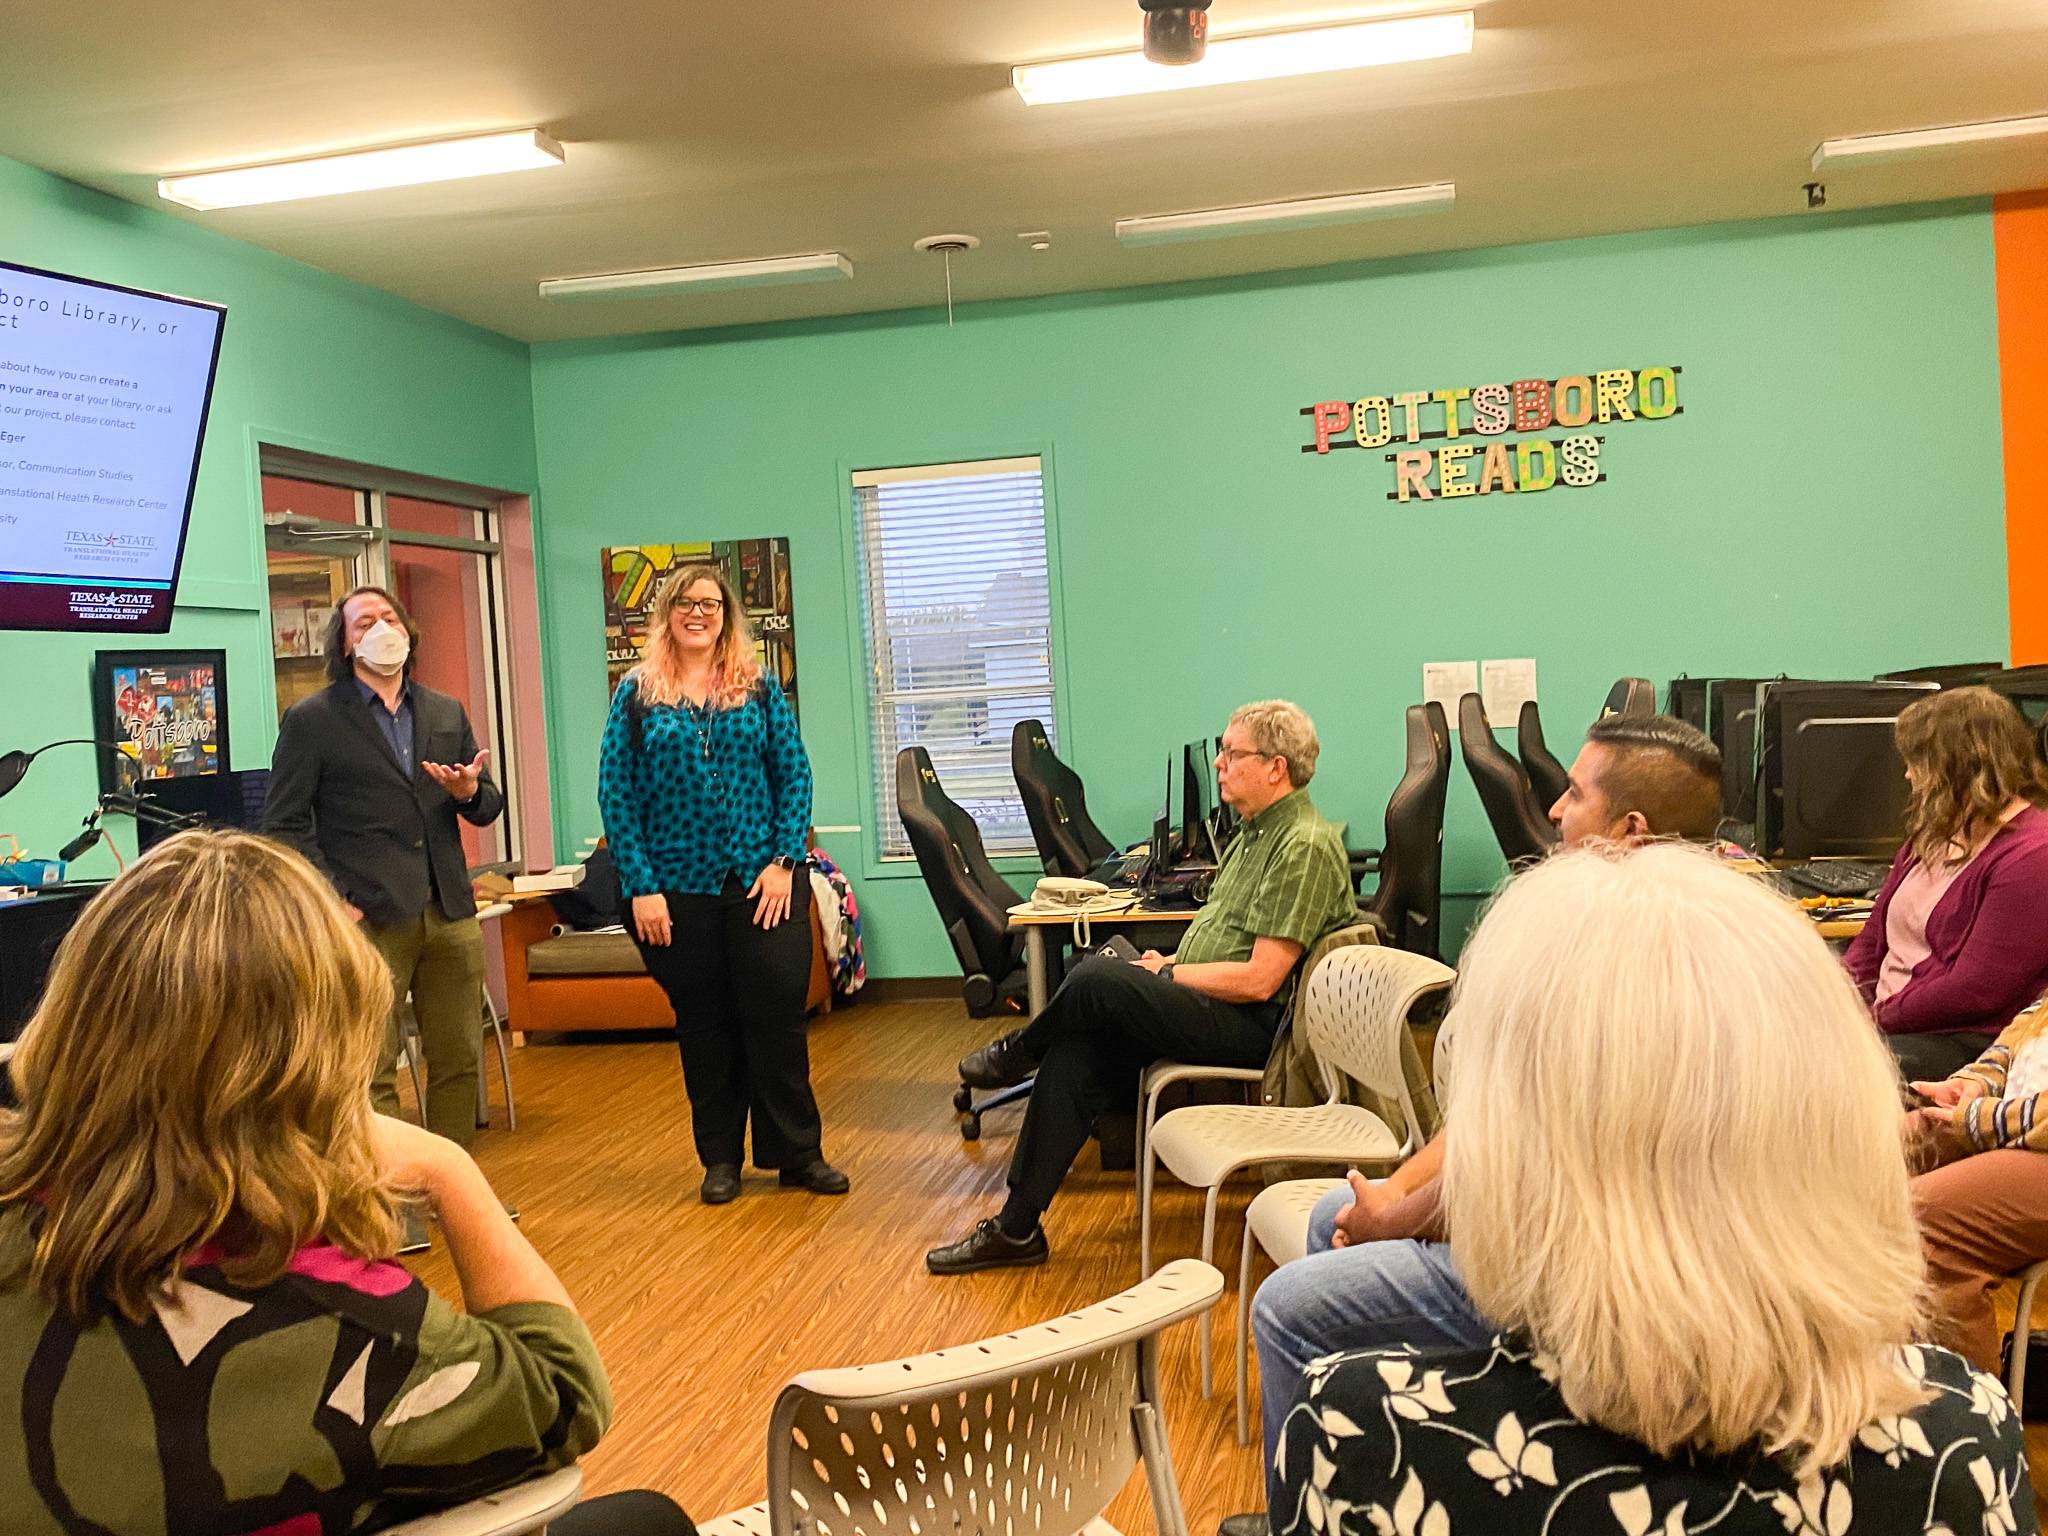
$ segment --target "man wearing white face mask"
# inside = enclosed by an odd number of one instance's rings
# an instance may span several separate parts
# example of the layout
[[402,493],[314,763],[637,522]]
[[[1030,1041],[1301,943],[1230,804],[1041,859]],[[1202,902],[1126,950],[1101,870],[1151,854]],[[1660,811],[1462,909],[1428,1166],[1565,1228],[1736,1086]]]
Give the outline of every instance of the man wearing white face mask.
[[[494,821],[505,807],[461,702],[411,680],[417,632],[401,605],[381,587],[355,588],[336,607],[324,639],[329,687],[289,709],[280,724],[263,830],[294,847],[321,868],[392,969],[398,999],[411,995],[429,1078],[425,1111],[428,1128],[466,1147],[473,1139],[483,953],[457,816],[480,827]],[[395,1070],[399,1039],[394,1015],[372,1087],[373,1104],[384,1113],[397,1113]]]

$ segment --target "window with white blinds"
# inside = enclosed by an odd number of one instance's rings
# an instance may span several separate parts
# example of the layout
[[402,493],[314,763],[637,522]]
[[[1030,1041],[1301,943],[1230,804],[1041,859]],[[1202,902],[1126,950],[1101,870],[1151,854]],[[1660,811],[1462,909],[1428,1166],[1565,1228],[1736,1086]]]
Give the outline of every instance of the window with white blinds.
[[856,472],[853,484],[865,596],[876,818],[884,858],[911,855],[895,803],[895,760],[901,748],[923,746],[947,795],[975,818],[989,853],[1031,853],[1034,847],[1010,766],[1010,739],[1016,721],[1035,717],[1053,731],[1054,708],[1049,581],[1040,459],[1025,458]]

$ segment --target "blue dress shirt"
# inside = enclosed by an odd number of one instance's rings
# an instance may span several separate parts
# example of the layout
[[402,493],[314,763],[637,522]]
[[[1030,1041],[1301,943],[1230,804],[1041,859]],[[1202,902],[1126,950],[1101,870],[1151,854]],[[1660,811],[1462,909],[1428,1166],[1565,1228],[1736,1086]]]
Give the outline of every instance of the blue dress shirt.
[[812,811],[812,774],[793,713],[779,686],[764,682],[738,707],[701,709],[688,703],[643,708],[636,749],[632,712],[637,680],[629,675],[615,693],[600,747],[598,798],[606,836],[627,898],[654,893],[718,894],[729,876],[749,887],[765,866],[779,855],[801,862]]
[[387,708],[375,689],[357,675],[354,680],[375,722],[408,779],[415,777],[415,733],[409,679],[401,682],[396,712]]

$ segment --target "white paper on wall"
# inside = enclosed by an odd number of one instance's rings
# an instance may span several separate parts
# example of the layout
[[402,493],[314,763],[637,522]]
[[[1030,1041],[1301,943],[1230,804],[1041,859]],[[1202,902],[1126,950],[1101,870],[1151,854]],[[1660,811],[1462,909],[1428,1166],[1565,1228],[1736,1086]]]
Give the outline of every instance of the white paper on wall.
[[1423,701],[1425,705],[1432,700],[1440,704],[1452,731],[1458,729],[1458,701],[1464,694],[1479,692],[1479,668],[1475,661],[1425,662],[1422,672]]
[[1531,658],[1485,660],[1481,664],[1481,695],[1490,723],[1497,727],[1516,727],[1523,703],[1537,700],[1536,661]]

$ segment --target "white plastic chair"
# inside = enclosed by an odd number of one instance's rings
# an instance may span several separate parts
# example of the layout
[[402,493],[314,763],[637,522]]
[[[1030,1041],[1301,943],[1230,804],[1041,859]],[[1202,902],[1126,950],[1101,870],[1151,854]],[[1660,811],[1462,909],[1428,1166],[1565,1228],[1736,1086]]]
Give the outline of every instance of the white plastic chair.
[[1184,1259],[1115,1296],[1063,1317],[1000,1336],[890,1363],[805,1372],[784,1389],[772,1411],[768,1443],[768,1500],[700,1525],[705,1536],[940,1536],[961,1531],[1036,1536],[1117,1536],[1100,1515],[1139,1464],[1145,1469],[1158,1536],[1188,1536],[1162,1417],[1157,1337],[1167,1325],[1209,1309],[1221,1294],[1222,1277],[1208,1265]]
[[1332,1189],[1347,1186],[1346,1179],[1317,1178],[1285,1181],[1268,1186],[1255,1197],[1246,1210],[1244,1239],[1241,1247],[1237,1309],[1236,1420],[1238,1444],[1248,1445],[1248,1376],[1251,1351],[1250,1322],[1252,1253],[1256,1247],[1264,1250],[1277,1266],[1306,1256],[1309,1219],[1316,1203]]
[[[1296,1161],[1394,1166],[1418,1149],[1423,1137],[1402,1066],[1402,1032],[1417,1000],[1449,986],[1456,973],[1436,961],[1403,950],[1355,944],[1330,953],[1307,979],[1296,1019],[1330,1089],[1328,1101],[1315,1107],[1200,1105],[1175,1110],[1158,1120],[1146,1148],[1145,1184],[1152,1187],[1154,1157],[1185,1184],[1205,1189],[1202,1260],[1213,1261],[1215,1221],[1220,1188],[1233,1172],[1265,1163]],[[1403,1141],[1371,1110],[1341,1101],[1345,1078],[1400,1104],[1406,1126]],[[1201,1381],[1204,1397],[1212,1391],[1211,1332],[1205,1317],[1201,1331]],[[1151,1210],[1149,1200],[1141,1214],[1141,1274],[1150,1272]]]
[[1180,1082],[1217,1081],[1257,1084],[1263,1082],[1263,1069],[1199,1065],[1162,1058],[1149,1065],[1141,1076],[1135,1150],[1139,1173],[1138,1198],[1140,1213],[1146,1209],[1150,1202],[1152,1165],[1146,1154],[1146,1147],[1158,1117],[1158,1104],[1166,1088]]
[[521,1536],[525,1533],[541,1532],[578,1502],[583,1484],[580,1468],[572,1466],[456,1506],[386,1528],[386,1536]]

